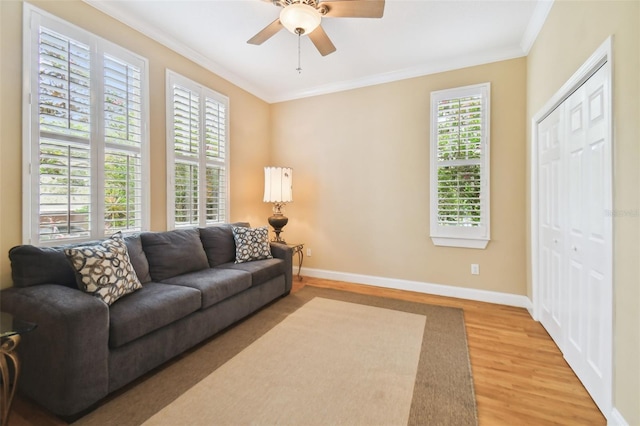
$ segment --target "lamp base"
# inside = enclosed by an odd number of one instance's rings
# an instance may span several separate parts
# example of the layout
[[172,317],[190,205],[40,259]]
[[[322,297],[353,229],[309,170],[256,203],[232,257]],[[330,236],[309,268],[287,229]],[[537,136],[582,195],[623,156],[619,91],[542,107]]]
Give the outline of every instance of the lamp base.
[[272,226],[274,231],[276,235],[272,242],[278,242],[276,243],[286,244],[285,240],[280,238],[280,233],[283,232],[282,229],[288,222],[288,218],[282,214],[278,214],[276,213],[268,218],[268,223]]

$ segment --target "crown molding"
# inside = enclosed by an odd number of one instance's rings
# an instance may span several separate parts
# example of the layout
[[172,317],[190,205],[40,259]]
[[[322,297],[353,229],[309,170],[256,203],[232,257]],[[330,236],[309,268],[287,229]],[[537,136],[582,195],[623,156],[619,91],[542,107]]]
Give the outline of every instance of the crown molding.
[[520,49],[514,49],[510,50],[502,50],[473,55],[467,55],[462,58],[451,58],[440,60],[436,63],[425,64],[418,66],[390,72],[368,76],[362,78],[328,84],[315,87],[303,90],[283,93],[273,96],[271,103],[283,102],[298,99],[350,90],[408,79],[475,66],[506,60],[513,59],[525,56]]
[[244,90],[265,101],[271,103],[269,94],[263,91],[246,80],[221,65],[189,47],[181,43],[177,42],[156,28],[140,20],[121,12],[108,1],[98,0],[81,0],[98,10],[115,19],[181,55],[228,81]]
[[350,90],[444,72],[505,60],[526,56],[543,24],[554,0],[540,0],[529,23],[520,46],[524,46],[528,49],[497,50],[451,58],[444,58],[433,63],[425,64],[414,67],[327,84],[296,91],[280,93],[269,92],[262,89],[216,62],[182,43],[177,42],[158,29],[140,20],[121,12],[108,1],[98,0],[83,0],[84,2],[170,49],[268,103],[276,103]]
[[525,56],[529,54],[529,52],[533,45],[546,20],[551,9],[554,3],[554,0],[538,0],[533,13],[530,19],[521,41],[520,46]]

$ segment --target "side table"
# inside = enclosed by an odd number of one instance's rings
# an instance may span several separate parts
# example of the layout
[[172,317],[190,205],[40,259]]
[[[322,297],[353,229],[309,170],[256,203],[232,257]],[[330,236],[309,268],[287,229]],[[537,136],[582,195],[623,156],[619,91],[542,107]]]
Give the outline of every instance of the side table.
[[[6,312],[0,312],[0,370],[2,382],[0,404],[0,419],[2,425],[7,425],[11,406],[17,386],[19,376],[20,368],[19,358],[15,350],[20,341],[20,336],[36,328],[36,324],[21,320]],[[9,368],[10,363],[13,371]]]
[[299,281],[303,280],[302,279],[301,275],[300,275],[302,263],[303,263],[304,253],[303,254],[304,243],[292,244],[287,243],[286,245],[292,248],[293,252],[293,254],[298,256],[298,271],[297,276]]

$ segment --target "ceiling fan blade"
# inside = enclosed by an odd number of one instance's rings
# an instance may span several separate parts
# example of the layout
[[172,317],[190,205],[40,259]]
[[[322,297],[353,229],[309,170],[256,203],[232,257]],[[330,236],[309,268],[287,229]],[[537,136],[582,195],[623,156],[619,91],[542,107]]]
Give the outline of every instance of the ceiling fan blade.
[[253,37],[246,42],[249,44],[260,45],[270,38],[283,28],[284,28],[282,24],[279,19],[277,19],[271,23],[259,32]]
[[326,17],[351,17],[374,18],[381,18],[384,12],[385,2],[384,0],[340,0],[338,1],[326,1],[320,2],[318,8],[321,12],[323,8],[327,11],[323,15]]
[[324,30],[323,30],[322,26],[318,26],[315,30],[308,34],[309,37],[322,56],[325,56],[336,51],[335,47]]

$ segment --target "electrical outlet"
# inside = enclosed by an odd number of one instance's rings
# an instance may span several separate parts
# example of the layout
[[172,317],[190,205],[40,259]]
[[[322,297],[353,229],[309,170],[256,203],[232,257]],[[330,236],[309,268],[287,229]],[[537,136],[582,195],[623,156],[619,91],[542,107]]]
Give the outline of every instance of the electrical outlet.
[[480,271],[479,270],[479,264],[471,264],[471,274],[475,275],[479,275]]
[[306,254],[309,258],[310,257],[312,256],[312,252],[311,248],[307,248]]

